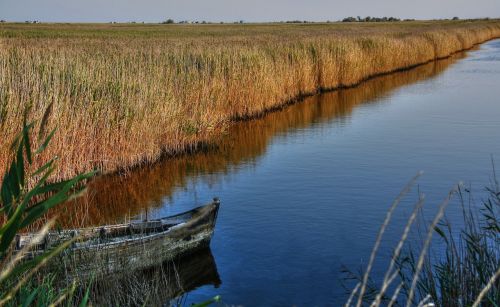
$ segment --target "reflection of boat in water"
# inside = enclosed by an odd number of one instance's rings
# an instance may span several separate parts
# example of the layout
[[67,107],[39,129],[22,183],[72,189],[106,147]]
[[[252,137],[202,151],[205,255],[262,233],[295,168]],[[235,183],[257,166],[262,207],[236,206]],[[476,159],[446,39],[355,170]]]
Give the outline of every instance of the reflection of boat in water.
[[[86,279],[90,274],[103,275],[139,270],[150,267],[208,245],[213,233],[220,203],[217,198],[211,203],[177,215],[142,222],[60,231],[55,231],[48,234],[42,244],[36,245],[28,255],[35,256],[62,243],[74,237],[78,238],[53,264],[59,268],[63,267],[68,275]],[[33,234],[17,236],[17,250],[29,245],[34,236]]]
[[116,306],[139,305],[155,306],[182,305],[184,299],[183,295],[193,290],[202,286],[211,285],[218,287],[221,283],[214,258],[210,249],[208,247],[197,250],[193,253],[166,261],[162,264],[131,273],[120,274],[100,281],[94,286],[93,297],[92,301],[97,305]]

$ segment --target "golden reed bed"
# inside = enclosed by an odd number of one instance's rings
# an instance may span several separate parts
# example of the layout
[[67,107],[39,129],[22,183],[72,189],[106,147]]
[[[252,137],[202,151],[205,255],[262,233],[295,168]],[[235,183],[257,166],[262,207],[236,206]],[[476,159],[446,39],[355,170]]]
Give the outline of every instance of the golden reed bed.
[[268,146],[276,136],[288,135],[296,130],[309,127],[314,123],[328,123],[336,118],[340,121],[345,121],[359,105],[378,104],[380,99],[406,86],[439,76],[455,63],[467,55],[463,52],[445,59],[431,62],[412,69],[394,73],[371,79],[355,87],[326,93],[305,98],[302,102],[291,105],[279,112],[272,112],[253,120],[239,122],[227,128],[225,137],[218,137],[211,146],[202,151],[186,155],[179,155],[174,159],[164,159],[156,163],[135,169],[122,176],[113,174],[97,177],[89,183],[87,193],[52,212],[59,216],[58,221],[63,228],[78,228],[120,223],[148,212],[155,213],[165,205],[165,199],[172,197],[179,188],[189,186],[192,179],[202,177],[206,184],[210,185],[220,181],[250,161],[256,161],[268,150]]
[[37,120],[36,134],[43,116],[49,113],[47,130],[59,128],[45,157],[60,156],[60,179],[96,167],[104,171],[113,171],[156,160],[162,155],[183,152],[224,132],[233,120],[258,115],[308,94],[324,89],[352,86],[372,76],[410,67],[450,55],[487,40],[500,37],[500,20],[460,21],[339,24],[186,25],[0,24],[0,169],[4,169],[9,157],[9,144],[22,125],[23,115],[26,109],[30,119]]

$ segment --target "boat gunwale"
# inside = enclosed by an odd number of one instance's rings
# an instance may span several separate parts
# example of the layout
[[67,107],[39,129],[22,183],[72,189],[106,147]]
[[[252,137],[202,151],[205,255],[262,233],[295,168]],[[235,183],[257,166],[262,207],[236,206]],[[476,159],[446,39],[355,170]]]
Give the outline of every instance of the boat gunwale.
[[[62,236],[63,235],[72,235],[76,233],[75,237],[78,238],[78,232],[89,233],[93,235],[100,233],[101,231],[121,229],[148,223],[172,219],[184,215],[192,213],[196,213],[206,208],[206,212],[201,212],[201,214],[187,218],[163,230],[142,235],[138,234],[135,238],[126,238],[126,235],[116,237],[118,238],[123,237],[123,239],[119,239],[113,242],[106,242],[86,245],[69,247],[71,251],[95,250],[98,249],[102,250],[107,249],[114,248],[119,245],[131,245],[148,243],[160,237],[167,236],[169,233],[182,228],[198,220],[215,212],[213,224],[210,226],[212,232],[217,218],[220,202],[218,199],[214,198],[212,202],[192,209],[184,212],[173,215],[142,222],[117,224],[104,226],[72,229],[49,233],[48,235],[53,234]],[[31,233],[18,235],[17,241],[21,243],[21,240],[30,240],[35,234]],[[30,252],[35,254],[42,252],[46,249],[37,249]],[[96,237],[90,236],[87,237],[83,236],[84,242],[87,240],[91,240]]]

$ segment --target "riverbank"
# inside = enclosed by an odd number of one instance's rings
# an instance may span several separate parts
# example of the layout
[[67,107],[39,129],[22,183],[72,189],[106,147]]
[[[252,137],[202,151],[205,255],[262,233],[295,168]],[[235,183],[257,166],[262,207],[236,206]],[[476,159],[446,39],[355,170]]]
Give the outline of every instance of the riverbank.
[[[46,118],[46,131],[58,126],[58,131],[45,157],[50,157],[64,152],[60,162],[60,179],[95,167],[105,171],[114,171],[157,160],[160,156],[184,152],[225,132],[230,124],[238,119],[252,118],[318,91],[353,86],[370,77],[411,67],[447,56],[493,38],[500,37],[500,21],[495,20],[475,21],[406,22],[385,24],[221,25],[120,25],[0,24],[0,140],[11,140],[23,119],[24,110],[29,107],[29,119]],[[4,166],[8,158],[8,141],[0,143],[0,163]]]

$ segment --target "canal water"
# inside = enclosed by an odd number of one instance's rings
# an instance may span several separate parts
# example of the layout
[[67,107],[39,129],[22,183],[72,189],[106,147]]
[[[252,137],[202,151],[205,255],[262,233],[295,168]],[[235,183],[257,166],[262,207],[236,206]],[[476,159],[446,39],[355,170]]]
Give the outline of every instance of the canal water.
[[[405,197],[388,230],[373,272],[375,278],[382,276],[394,244],[399,238],[419,191],[426,194],[424,217],[430,217],[453,185],[460,181],[473,189],[475,200],[479,203],[492,177],[492,157],[500,164],[500,39],[483,44],[474,50],[409,70],[372,79],[355,88],[321,94],[255,120],[238,123],[204,152],[162,161],[150,167],[138,169],[123,177],[105,176],[94,181],[86,198],[85,210],[77,215],[89,224],[104,224],[133,218],[161,216],[182,212],[209,201],[216,195],[222,203],[216,230],[211,245],[211,256],[218,275],[217,282],[201,284],[183,297],[182,303],[200,302],[219,294],[225,304],[255,306],[315,306],[340,305],[346,298],[341,270],[343,265],[355,271],[368,260],[378,230],[391,203],[408,181],[421,169],[425,172],[411,192]],[[456,201],[447,209],[447,216],[453,225],[460,226],[460,210]]]

